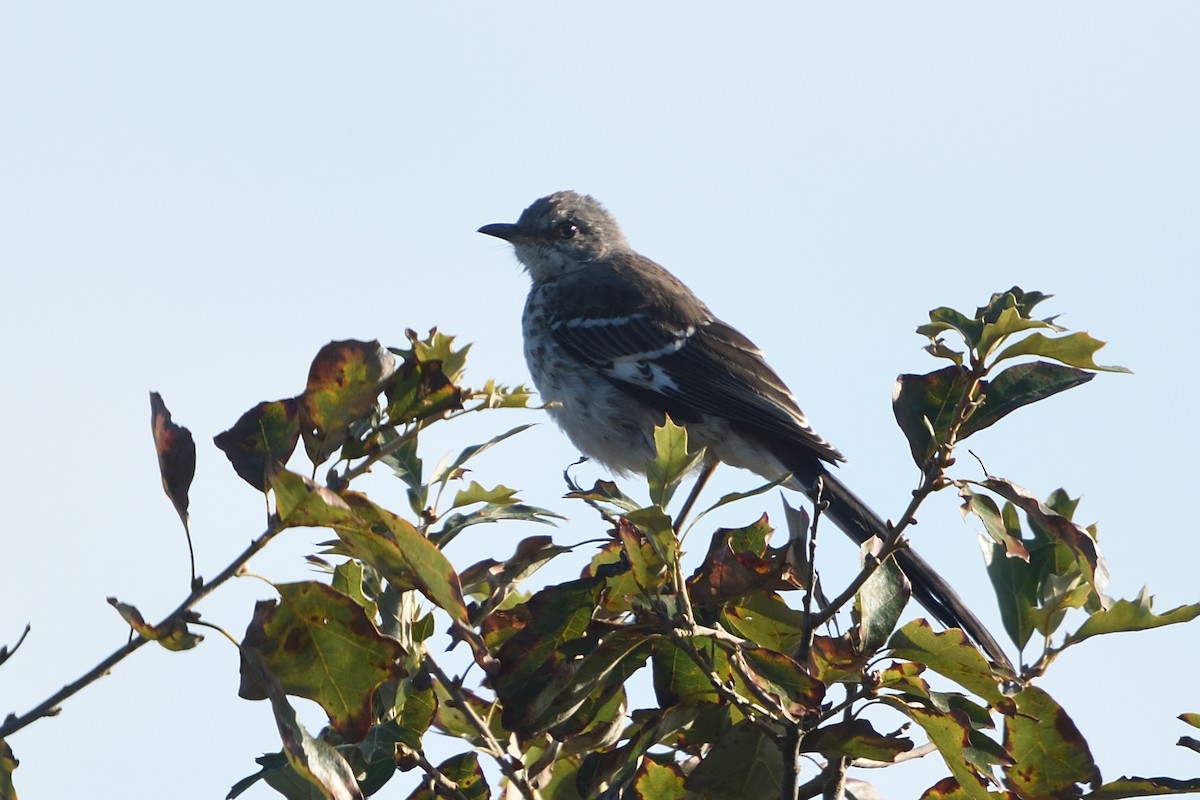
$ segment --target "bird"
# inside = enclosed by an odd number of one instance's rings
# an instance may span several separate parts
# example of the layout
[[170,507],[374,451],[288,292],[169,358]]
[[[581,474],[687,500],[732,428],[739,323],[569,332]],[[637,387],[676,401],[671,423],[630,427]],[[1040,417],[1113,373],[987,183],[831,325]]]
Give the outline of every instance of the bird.
[[[486,224],[477,231],[509,242],[532,281],[522,318],[525,357],[534,383],[554,420],[580,452],[617,474],[642,473],[655,454],[654,431],[667,417],[687,429],[689,444],[702,446],[714,461],[749,470],[770,481],[790,474],[789,486],[812,495],[819,480],[823,513],[857,544],[888,534],[888,524],[836,476],[831,468],[847,458],[813,428],[794,395],[750,338],[716,316],[675,274],[631,248],[613,215],[591,195],[562,190],[532,202],[514,223]],[[943,577],[908,546],[895,551],[895,560],[912,585],[913,596],[946,627],[963,629],[997,665],[1012,670],[1004,650]]]

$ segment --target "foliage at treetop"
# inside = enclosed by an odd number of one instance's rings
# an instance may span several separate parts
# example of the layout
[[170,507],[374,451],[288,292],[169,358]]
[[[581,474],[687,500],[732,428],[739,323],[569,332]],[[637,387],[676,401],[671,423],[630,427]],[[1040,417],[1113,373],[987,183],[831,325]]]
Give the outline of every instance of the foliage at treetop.
[[[207,581],[197,576],[177,610],[153,625],[131,604],[109,599],[134,632],[129,643],[25,715],[10,714],[0,728],[0,800],[16,800],[11,734],[45,715],[150,640],[179,651],[200,645],[198,604],[285,529],[314,526],[331,532],[322,552],[310,558],[327,579],[277,585],[278,599],[258,602],[241,643],[241,697],[267,701],[280,733],[280,751],[257,759],[260,770],[232,785],[231,799],[261,780],[288,798],[364,798],[407,772],[408,798],[782,798],[846,796],[850,766],[892,764],[937,753],[949,775],[925,791],[924,798],[1124,798],[1200,792],[1200,780],[1124,777],[1106,783],[1071,717],[1037,682],[1062,652],[1097,636],[1189,621],[1200,614],[1200,603],[1156,613],[1145,590],[1135,599],[1110,599],[1095,527],[1074,522],[1077,501],[1061,488],[1042,500],[1010,479],[951,475],[959,442],[1028,405],[1122,368],[1095,364],[1101,341],[1032,315],[1046,295],[1015,288],[995,295],[972,315],[938,307],[918,330],[945,368],[897,379],[893,408],[921,477],[908,506],[881,539],[862,546],[860,574],[837,593],[820,581],[815,559],[822,520],[819,490],[811,513],[785,504],[780,537],[768,515],[754,511],[743,527],[711,531],[702,565],[687,575],[681,565],[683,539],[714,507],[749,504],[787,478],[722,498],[691,521],[672,519],[667,508],[702,456],[668,418],[656,432],[657,456],[646,471],[651,506],[642,506],[609,480],[579,487],[567,473],[568,495],[594,523],[595,540],[571,546],[539,534],[517,541],[510,555],[457,570],[444,553],[471,526],[512,520],[553,524],[558,515],[520,500],[517,490],[468,480],[468,462],[524,430],[514,427],[429,469],[418,446],[424,430],[478,412],[531,406],[531,391],[489,382],[474,390],[462,383],[468,349],[435,330],[393,351],[375,342],[331,342],[316,355],[303,394],[253,406],[215,441],[239,476],[268,500],[267,527],[223,572]],[[990,539],[985,557],[1006,633],[1020,656],[1017,669],[991,662],[957,629],[937,631],[921,618],[897,628],[910,590],[893,557],[926,497],[953,489]],[[154,394],[151,424],[164,487],[185,526],[196,445]],[[600,540],[579,578],[528,592],[521,584],[548,562]],[[402,482],[407,508],[391,511],[351,487],[357,478],[383,464]],[[451,676],[429,644],[438,629],[471,654],[472,668]],[[299,723],[288,697],[311,698],[325,711],[329,725],[314,734]],[[461,741],[461,751],[435,765],[426,757],[425,738],[434,731]],[[881,732],[861,713],[871,705],[892,709],[901,728]],[[628,679],[647,667],[654,701],[639,709]],[[313,470],[306,475],[288,469],[300,442]],[[1200,728],[1200,714],[1182,714],[1184,723]]]

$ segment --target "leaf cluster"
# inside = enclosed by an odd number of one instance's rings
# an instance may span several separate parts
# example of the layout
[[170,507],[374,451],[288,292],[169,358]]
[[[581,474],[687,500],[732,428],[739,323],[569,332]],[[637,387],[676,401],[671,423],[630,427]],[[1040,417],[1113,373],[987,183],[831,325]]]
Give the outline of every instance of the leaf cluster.
[[[277,597],[259,602],[239,645],[241,697],[267,703],[281,736],[278,751],[257,759],[260,770],[232,785],[231,799],[261,780],[287,798],[363,798],[377,793],[400,773],[416,777],[409,798],[728,798],[812,797],[837,791],[851,766],[884,766],[937,753],[949,774],[923,794],[928,798],[1114,798],[1200,791],[1200,781],[1131,777],[1105,783],[1080,730],[1037,681],[1063,650],[1099,636],[1185,622],[1200,614],[1200,603],[1156,614],[1146,591],[1133,600],[1109,599],[1095,528],[1074,522],[1078,502],[1061,489],[1042,500],[1005,477],[963,478],[951,473],[958,443],[1022,407],[1121,368],[1097,366],[1091,358],[1103,343],[1031,314],[1047,296],[1014,289],[996,295],[972,316],[939,307],[917,331],[929,339],[928,352],[951,365],[923,375],[901,375],[895,387],[894,411],[921,475],[912,500],[884,539],[863,544],[861,573],[830,600],[817,568],[820,497],[811,514],[784,504],[782,531],[758,511],[742,526],[711,531],[700,566],[684,573],[683,539],[713,508],[746,502],[787,479],[722,497],[685,528],[668,513],[675,496],[705,458],[669,418],[655,433],[657,457],[646,466],[648,503],[634,500],[612,481],[581,488],[568,477],[568,498],[594,510],[596,546],[578,578],[528,591],[523,584],[547,563],[573,548],[535,534],[459,570],[446,554],[452,543],[486,522],[553,523],[558,515],[522,501],[512,487],[482,485],[469,472],[472,459],[522,433],[517,426],[427,468],[420,445],[422,431],[470,413],[530,406],[531,392],[488,382],[478,390],[463,385],[467,351],[436,330],[392,351],[375,342],[332,342],[316,355],[301,395],[257,404],[214,440],[236,472],[268,501],[267,529],[228,569],[209,582],[193,576],[192,592],[175,613],[152,625],[131,605],[111,599],[136,638],[177,650],[198,646],[204,621],[192,607],[282,531],[302,527],[326,529],[331,536],[310,560],[325,578],[275,586]],[[936,631],[922,618],[900,625],[911,589],[893,557],[926,496],[953,488],[985,530],[985,557],[1006,633],[1021,656],[1019,668],[990,660],[959,630]],[[184,523],[195,448],[156,395],[152,423],[165,488]],[[379,465],[395,473],[402,509],[392,510],[351,487],[357,478]],[[297,719],[290,697],[310,698],[326,713],[327,725],[312,733]],[[434,646],[441,629],[472,666],[452,676]],[[15,798],[13,753],[0,737],[0,799]],[[436,764],[427,759],[426,742],[435,732],[461,742],[460,751]],[[631,691],[631,677],[645,669],[653,698]],[[897,730],[877,730],[871,708],[893,714]],[[293,471],[301,441],[311,472]]]

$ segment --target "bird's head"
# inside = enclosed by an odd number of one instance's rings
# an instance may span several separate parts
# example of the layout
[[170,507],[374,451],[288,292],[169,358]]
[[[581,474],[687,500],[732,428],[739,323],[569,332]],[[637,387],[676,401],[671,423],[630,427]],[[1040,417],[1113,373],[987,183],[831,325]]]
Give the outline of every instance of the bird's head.
[[561,191],[539,199],[526,208],[516,223],[498,223],[482,226],[479,232],[506,240],[513,245],[518,258],[528,271],[535,283],[547,280],[586,267],[589,263],[629,247],[614,217],[593,197],[570,191]]

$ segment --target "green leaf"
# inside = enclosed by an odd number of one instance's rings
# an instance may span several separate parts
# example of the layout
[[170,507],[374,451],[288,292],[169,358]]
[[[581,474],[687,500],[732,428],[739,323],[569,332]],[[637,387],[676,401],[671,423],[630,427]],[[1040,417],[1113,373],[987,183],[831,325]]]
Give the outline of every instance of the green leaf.
[[588,490],[575,490],[567,493],[564,497],[572,499],[578,499],[614,508],[617,514],[623,514],[635,511],[641,508],[641,505],[624,494],[613,481],[597,480],[592,489]]
[[965,372],[955,365],[922,375],[903,374],[898,377],[893,393],[893,411],[896,421],[907,439],[914,462],[920,467],[934,454],[953,422],[954,410],[969,384]]
[[638,528],[652,547],[660,560],[667,565],[673,564],[678,545],[672,521],[664,512],[662,507],[657,505],[631,512],[623,517]]
[[353,771],[337,750],[328,743],[311,736],[297,718],[295,712],[287,701],[283,687],[266,665],[262,655],[252,649],[243,650],[243,669],[253,673],[254,681],[262,687],[270,701],[287,760],[293,770],[320,790],[322,796],[331,800],[362,800],[363,795],[355,779]]
[[364,591],[364,583],[365,573],[363,564],[356,560],[350,559],[334,568],[331,583],[332,588],[338,592],[349,597],[364,610],[369,618],[374,619],[379,609],[375,601],[367,597]]
[[1050,322],[1030,318],[1014,305],[1005,308],[996,315],[994,319],[986,322],[981,333],[977,349],[982,358],[987,358],[995,347],[1006,338],[1016,333],[1036,328],[1059,329]]
[[907,703],[895,696],[884,696],[881,701],[897,709],[919,725],[937,748],[959,787],[960,793],[948,796],[967,798],[971,800],[992,800],[993,796],[988,791],[979,771],[968,758],[967,751],[971,746],[971,725],[968,716],[962,711],[941,712],[916,703]]
[[[385,681],[403,676],[399,661],[406,653],[396,641],[380,634],[359,604],[318,581],[278,585],[280,601],[259,601],[242,645],[244,651],[255,651],[286,692],[318,702],[328,715],[331,724],[347,741],[360,742],[372,724],[372,699],[376,688]],[[244,658],[240,696],[249,699],[265,699],[270,691],[258,681],[258,674]]]
[[430,537],[439,547],[444,547],[465,528],[479,524],[494,523],[504,520],[518,520],[543,524],[554,525],[553,519],[563,519],[562,516],[543,508],[517,503],[504,503],[500,504],[489,504],[482,508],[466,514],[451,514],[445,518],[441,528]]
[[19,764],[6,740],[0,738],[0,800],[19,800],[12,778],[14,772]]
[[389,379],[384,390],[387,401],[386,414],[389,424],[396,425],[428,419],[462,407],[462,391],[443,371],[441,361],[422,362],[408,357]]
[[463,465],[471,459],[499,443],[532,427],[532,423],[517,426],[482,443],[464,448],[454,460],[445,465],[439,465],[429,480],[430,485],[443,484],[458,476]]
[[1184,605],[1160,614],[1155,614],[1152,610],[1152,598],[1144,586],[1135,601],[1118,600],[1109,607],[1096,611],[1072,634],[1067,637],[1065,644],[1073,645],[1093,636],[1110,633],[1146,630],[1153,628],[1190,621],[1200,615],[1200,604]]
[[196,450],[193,436],[187,428],[175,424],[160,395],[156,392],[150,392],[152,411],[152,433],[158,461],[163,489],[175,508],[186,531],[188,530],[188,493],[194,476],[196,463]]
[[761,592],[748,595],[725,605],[721,613],[721,623],[724,628],[767,649],[785,653],[796,653],[799,647],[804,623],[803,612],[789,607],[778,594]]
[[[856,600],[861,636],[859,647],[864,654],[872,654],[881,649],[892,633],[911,595],[911,586],[893,558],[889,557],[876,569],[862,586],[856,596]],[[877,549],[881,544],[877,538],[864,543],[864,562],[867,548]]]
[[730,728],[691,772],[685,782],[686,788],[705,797],[724,798],[737,798],[741,800],[774,800],[779,797],[783,778],[783,762],[779,747],[764,731],[746,720]]
[[661,764],[652,758],[643,758],[633,778],[631,800],[685,800],[692,797],[684,787],[685,776],[679,765],[674,763]]
[[918,619],[905,625],[893,635],[889,643],[893,657],[907,659],[924,665],[971,691],[994,706],[1003,702],[1003,695],[1000,689],[1000,678],[993,673],[983,655],[969,643],[962,630],[952,629],[940,633],[933,631],[928,622]]
[[1101,776],[1086,742],[1069,716],[1043,689],[1027,685],[1013,697],[1017,713],[1005,717],[1004,745],[1016,763],[1003,769],[1008,783],[1021,797],[1042,798],[1078,797],[1076,784],[1085,783],[1095,786],[1101,782]]
[[917,333],[928,337],[932,340],[939,334],[950,331],[957,332],[968,346],[973,349],[978,343],[983,330],[982,320],[969,318],[957,311],[947,307],[939,307],[929,312],[930,323],[917,328]]
[[661,426],[656,426],[654,432],[656,455],[646,466],[646,473],[651,502],[662,509],[666,508],[679,484],[687,474],[699,464],[704,454],[703,448],[695,451],[689,451],[686,427],[678,427],[668,415]]
[[536,395],[534,390],[524,385],[519,385],[510,387],[497,384],[493,379],[488,379],[482,388],[476,394],[484,396],[483,406],[490,409],[505,408],[530,408],[532,400]]
[[1174,796],[1182,794],[1200,794],[1200,779],[1181,780],[1163,777],[1146,778],[1136,777],[1123,777],[1104,785],[1082,797],[1082,800],[1120,800],[1127,798],[1157,796]]
[[686,651],[669,639],[656,640],[651,660],[653,684],[659,706],[664,708],[679,705],[694,705],[719,702],[720,698],[709,677],[709,672],[716,674],[726,686],[734,683],[735,677],[726,652],[711,637],[695,636],[690,639],[694,647],[708,663],[702,669]]
[[850,758],[859,758],[885,762],[891,762],[899,755],[912,749],[914,744],[911,740],[894,735],[879,734],[867,720],[855,719],[849,721],[830,724],[806,734],[801,743],[801,752],[817,752],[828,758],[843,756]]
[[1033,355],[1049,358],[1071,366],[1100,371],[1130,373],[1129,369],[1118,366],[1104,366],[1096,364],[1093,359],[1094,354],[1106,344],[1084,332],[1076,332],[1061,337],[1051,338],[1039,333],[1034,333],[1004,349],[996,358],[996,362],[1024,355]]
[[1196,728],[1200,728],[1200,714],[1192,712],[1186,712],[1179,715],[1178,719]]
[[519,502],[516,496],[516,490],[500,485],[490,489],[484,487],[476,481],[471,481],[467,488],[457,492],[450,508],[457,508],[481,502],[498,505],[511,505]]
[[298,398],[302,433],[310,460],[315,464],[322,464],[347,441],[350,426],[368,419],[376,407],[379,395],[395,370],[395,358],[376,341],[368,342],[348,340],[331,342],[321,348],[311,365],[305,392]]
[[[485,800],[492,795],[479,762],[477,754],[473,752],[467,752],[450,757],[437,766],[438,771],[455,784],[460,792],[469,800]],[[435,793],[425,786],[409,795],[410,800],[433,800],[444,795],[439,791]]]
[[519,630],[504,641],[496,655],[502,667],[493,680],[495,689],[504,707],[505,727],[513,731],[522,717],[529,718],[529,709],[520,708],[521,700],[538,691],[536,675],[552,675],[562,662],[570,663],[575,658],[563,650],[566,643],[581,639],[587,629],[604,584],[600,579],[588,578],[547,587],[537,593],[525,603],[513,609],[512,614],[520,614],[524,621]]
[[752,489],[742,492],[734,492],[723,495],[713,504],[696,516],[692,524],[709,513],[723,506],[765,493],[776,487],[788,482],[792,477],[789,473],[769,482],[760,485]]
[[488,558],[477,563],[459,573],[464,593],[488,597],[504,590],[510,590],[532,574],[551,559],[571,549],[554,544],[551,536],[530,536],[519,542],[512,556],[500,561]]
[[214,437],[214,444],[223,451],[238,475],[256,489],[265,492],[269,487],[267,476],[269,472],[283,468],[295,449],[300,435],[299,406],[295,398],[270,402],[262,402],[242,415],[232,427]]
[[203,636],[189,631],[183,617],[172,617],[163,627],[148,624],[138,609],[131,605],[120,602],[115,597],[108,597],[107,602],[115,608],[135,632],[143,638],[158,643],[168,650],[179,651],[194,648],[203,640]]
[[399,588],[414,587],[459,623],[469,625],[469,620],[457,572],[442,552],[409,522],[372,503],[362,494],[347,492],[342,496],[353,511],[352,519],[330,525],[338,535],[341,545],[336,551],[361,560],[377,569],[387,580]]
[[436,327],[430,330],[426,338],[422,340],[413,330],[406,330],[406,335],[412,346],[410,350],[396,349],[391,350],[405,360],[412,359],[422,362],[436,361],[441,363],[446,376],[453,382],[457,382],[462,378],[468,353],[471,346],[470,344],[456,350],[453,345],[455,337],[440,333]]
[[[672,735],[690,726],[696,718],[696,710],[689,708],[671,707],[658,714],[646,716],[630,725],[623,735],[625,743],[606,752],[591,752],[584,759],[578,770],[574,788],[581,797],[594,798],[608,795],[601,793],[604,787],[613,788],[623,786],[639,772],[648,749]],[[558,799],[559,794],[544,794],[543,796]],[[568,792],[567,797],[575,796]]]
[[960,438],[964,438],[994,424],[1020,407],[1034,403],[1092,380],[1095,374],[1073,368],[1042,361],[1014,365],[999,373],[994,379],[982,383],[982,404],[964,423],[960,431]]
[[653,597],[659,594],[663,588],[668,585],[670,565],[664,558],[660,548],[656,548],[650,536],[640,527],[635,525],[627,518],[623,518],[618,521],[616,534],[621,546],[625,561],[629,568],[628,572],[634,581],[642,597]]
[[268,480],[275,495],[279,529],[297,527],[331,527],[335,525],[355,522],[357,518],[346,502],[335,492],[319,485],[310,478],[285,470],[270,473]]
[[574,717],[574,725],[582,729],[587,723],[578,711],[590,698],[592,711],[599,710],[613,693],[618,692],[631,675],[642,667],[650,653],[651,640],[638,631],[618,631],[603,637],[583,658],[563,662],[551,673],[544,673],[533,695],[522,693],[521,699],[522,707],[517,715],[509,714],[506,706],[505,725],[516,721],[516,729],[529,736],[546,731]]

